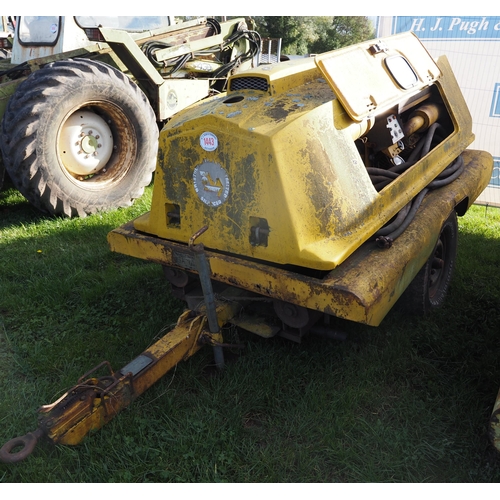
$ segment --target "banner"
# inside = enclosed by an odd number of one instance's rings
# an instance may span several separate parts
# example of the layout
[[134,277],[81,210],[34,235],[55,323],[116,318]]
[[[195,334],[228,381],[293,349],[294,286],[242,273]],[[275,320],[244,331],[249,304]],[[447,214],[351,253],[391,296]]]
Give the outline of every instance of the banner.
[[398,33],[406,31],[413,31],[422,40],[434,40],[438,39],[455,40],[496,40],[500,39],[500,17],[489,17],[484,16],[472,17],[461,17],[445,16],[441,17],[429,16],[424,17],[410,16],[399,17],[395,16],[393,19],[393,33]]

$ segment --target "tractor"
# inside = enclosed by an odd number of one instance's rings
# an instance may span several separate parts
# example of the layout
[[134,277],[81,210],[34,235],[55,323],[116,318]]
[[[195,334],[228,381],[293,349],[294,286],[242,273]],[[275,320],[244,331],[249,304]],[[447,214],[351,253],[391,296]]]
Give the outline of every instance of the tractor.
[[248,29],[244,17],[220,22],[215,19],[197,18],[177,23],[173,17],[21,16],[14,19],[15,34],[7,40],[12,44],[11,57],[0,60],[0,147],[3,159],[0,163],[0,188],[6,171],[13,184],[33,206],[50,215],[81,217],[97,212],[130,205],[151,182],[156,163],[159,129],[178,111],[208,96],[225,91],[227,79],[230,75],[259,64],[262,40],[257,32]]

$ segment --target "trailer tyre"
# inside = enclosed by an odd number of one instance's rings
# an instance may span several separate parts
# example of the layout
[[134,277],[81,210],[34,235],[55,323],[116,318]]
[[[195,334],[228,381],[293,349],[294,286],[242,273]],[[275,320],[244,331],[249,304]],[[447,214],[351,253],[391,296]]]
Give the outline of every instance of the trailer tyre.
[[411,314],[424,315],[441,306],[444,302],[448,292],[456,260],[458,237],[457,213],[453,211],[443,225],[439,237],[432,254],[398,301],[399,309]]
[[36,207],[53,215],[82,216],[98,211],[128,206],[143,193],[145,187],[151,182],[156,163],[159,132],[154,113],[145,95],[126,75],[104,63],[82,59],[75,59],[52,63],[31,74],[17,89],[9,101],[2,123],[0,142],[6,168],[16,188]]
[[5,175],[5,167],[2,160],[1,155],[0,156],[0,191],[3,187]]

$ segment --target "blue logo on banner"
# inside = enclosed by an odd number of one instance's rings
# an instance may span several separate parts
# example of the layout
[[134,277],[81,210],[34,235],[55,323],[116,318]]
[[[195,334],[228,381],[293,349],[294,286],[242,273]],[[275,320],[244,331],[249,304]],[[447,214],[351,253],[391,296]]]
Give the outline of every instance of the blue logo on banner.
[[495,186],[500,187],[500,158],[496,157],[494,157],[494,166],[491,179],[489,185],[490,186]]
[[494,88],[492,102],[490,112],[490,117],[500,117],[500,83],[496,83]]
[[479,17],[458,17],[448,16],[438,17],[434,16],[420,17],[403,16],[394,18],[393,33],[399,33],[407,31],[413,31],[422,40],[442,39],[455,40],[468,40],[472,39],[483,40],[500,40],[500,17],[489,17],[485,16]]

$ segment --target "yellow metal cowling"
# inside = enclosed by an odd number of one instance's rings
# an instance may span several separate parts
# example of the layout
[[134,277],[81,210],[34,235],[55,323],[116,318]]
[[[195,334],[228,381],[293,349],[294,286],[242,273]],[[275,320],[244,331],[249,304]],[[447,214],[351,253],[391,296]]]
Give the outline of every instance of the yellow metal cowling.
[[[151,211],[107,236],[113,251],[160,263],[168,268],[197,273],[187,250],[190,237],[207,224],[209,229],[201,236],[214,280],[279,301],[374,326],[379,324],[433,252],[442,226],[452,211],[464,213],[486,186],[491,176],[492,159],[489,153],[465,150],[473,139],[470,114],[446,58],[434,61],[412,33],[379,43],[369,42],[316,57],[245,72],[231,78],[229,93],[206,100],[174,117],[161,133],[158,161]],[[410,125],[408,134],[418,135],[438,117],[443,124],[442,139],[429,152],[383,189],[376,190],[367,170],[379,129],[394,115]],[[466,168],[456,182],[428,193],[410,227],[387,249],[379,249],[370,238],[388,222],[461,154]],[[407,89],[400,87],[385,66],[385,59],[403,56],[415,66],[415,83]]]
[[[437,85],[456,87],[441,93],[459,91],[453,105],[454,130],[446,141],[380,194],[376,192],[354,140],[368,130],[377,119],[376,112],[352,119],[324,77],[330,63],[324,56],[315,63],[312,59],[243,73],[239,78],[257,78],[268,82],[269,91],[247,90],[231,91],[226,95],[208,100],[175,117],[162,131],[151,213],[134,222],[136,229],[163,238],[186,243],[192,234],[206,223],[210,228],[202,239],[207,248],[274,263],[327,271],[335,268],[386,223],[461,153],[473,139],[468,112],[449,67],[443,60],[443,74]],[[389,78],[380,84],[395,87],[381,92],[389,105],[397,107],[396,99],[409,98],[428,86],[430,82],[422,81],[405,96]],[[267,234],[256,245],[252,238],[255,231]],[[380,71],[379,61],[375,61],[374,74]],[[370,71],[364,68],[366,80],[370,79]],[[218,195],[210,201],[210,190]],[[204,146],[202,140],[214,141]],[[436,66],[434,78],[440,73]]]
[[[329,134],[339,135],[333,126],[331,92],[324,84],[313,84],[307,88],[317,92],[299,105],[286,95],[276,107],[269,108],[266,97],[257,96],[259,107],[254,105],[252,115],[218,100],[203,105],[209,110],[215,104],[215,111],[194,119],[173,130],[165,129],[160,140],[160,155],[153,197],[163,202],[154,204],[146,227],[137,220],[137,229],[169,239],[186,242],[196,229],[208,223],[210,229],[203,238],[204,245],[210,248],[282,264],[292,264],[319,269],[330,269],[335,266],[332,252],[324,244],[327,237],[345,226],[344,220],[352,220],[376,194],[354,147],[338,149],[335,140],[327,142],[328,147],[318,149],[317,144]],[[220,204],[211,207],[196,194],[195,170],[207,171],[209,167],[216,168],[221,178],[208,180],[222,192]],[[251,245],[251,228],[260,223],[269,233],[266,245]],[[206,152],[199,146],[200,137],[206,132],[214,133],[219,146],[215,152]],[[175,205],[180,208],[180,224],[170,222],[167,215]],[[282,122],[270,115],[265,122],[262,117],[277,111],[283,115]],[[319,240],[324,242],[322,248],[311,250],[307,247]],[[339,197],[337,192],[357,192],[355,197]],[[338,171],[334,172],[331,165],[332,157],[336,157]],[[216,114],[221,105],[226,115],[223,120]],[[323,138],[314,138],[319,129]],[[199,180],[199,191],[205,188]],[[223,124],[226,119],[232,127]],[[163,154],[169,163],[163,163]],[[327,99],[320,95],[326,91]]]

